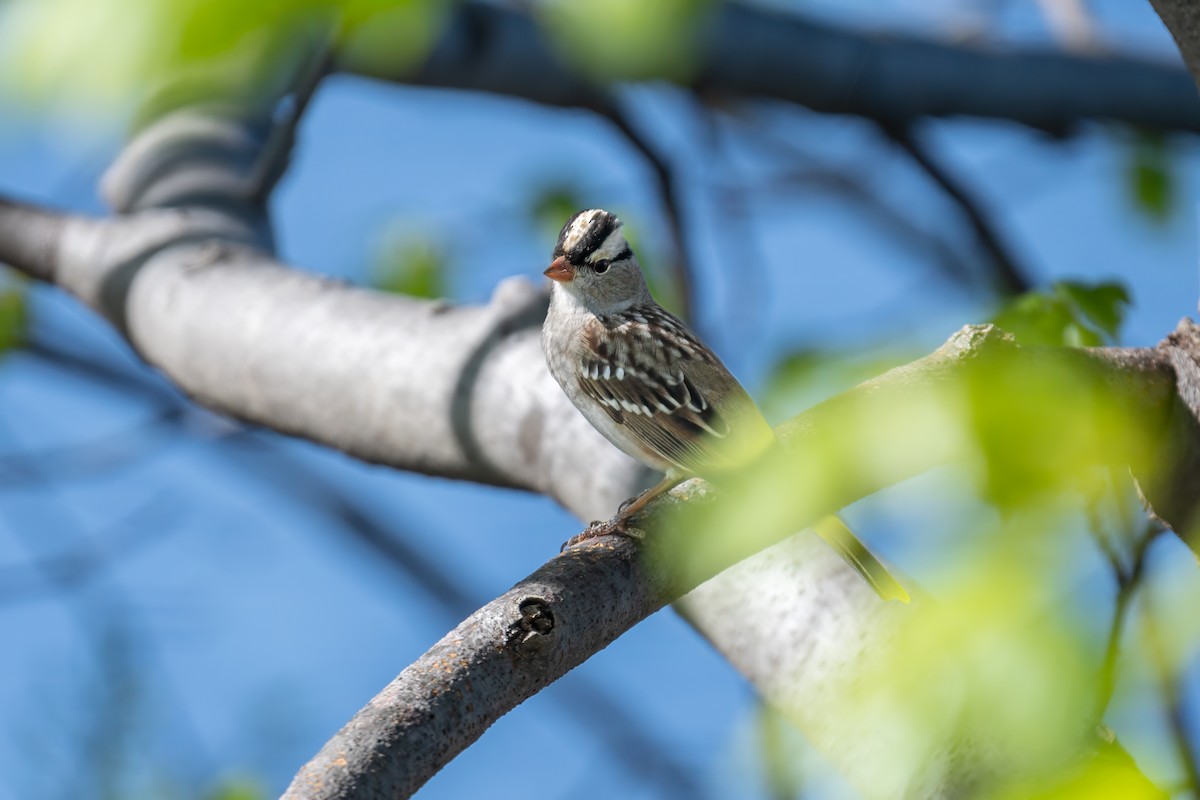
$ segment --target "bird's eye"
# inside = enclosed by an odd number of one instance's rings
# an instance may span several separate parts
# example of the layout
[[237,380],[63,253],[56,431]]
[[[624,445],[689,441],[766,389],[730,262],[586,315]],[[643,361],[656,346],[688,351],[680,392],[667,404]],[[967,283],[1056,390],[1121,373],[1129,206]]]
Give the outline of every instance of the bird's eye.
[[596,274],[603,274],[608,271],[611,263],[609,259],[602,259],[593,263],[593,269]]

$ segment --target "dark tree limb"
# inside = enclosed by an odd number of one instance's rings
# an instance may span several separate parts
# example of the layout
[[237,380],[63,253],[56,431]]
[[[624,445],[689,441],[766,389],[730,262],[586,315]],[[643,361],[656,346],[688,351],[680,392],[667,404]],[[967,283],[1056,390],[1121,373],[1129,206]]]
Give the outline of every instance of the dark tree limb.
[[[923,117],[966,116],[1007,120],[1054,133],[1068,133],[1085,121],[1111,120],[1156,130],[1200,132],[1200,101],[1186,71],[1172,64],[1134,57],[993,46],[977,43],[950,43],[901,33],[852,30],[798,15],[735,3],[723,3],[714,11],[698,54],[698,67],[689,81],[665,74],[657,77],[679,83],[705,97],[766,97],[793,102],[821,112],[857,115],[894,124]],[[490,92],[557,106],[586,108],[610,116],[613,104],[608,92],[565,62],[530,15],[489,4],[469,1],[456,12],[427,59],[414,69],[409,63],[390,65],[381,61],[341,63],[343,70],[400,83]],[[1168,3],[1185,9],[1188,0]]]

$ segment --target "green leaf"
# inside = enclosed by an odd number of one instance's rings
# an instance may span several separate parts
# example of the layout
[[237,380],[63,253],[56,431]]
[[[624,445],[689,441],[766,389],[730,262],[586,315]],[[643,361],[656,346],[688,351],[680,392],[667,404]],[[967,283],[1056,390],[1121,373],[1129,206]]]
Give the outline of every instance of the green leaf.
[[380,290],[419,298],[432,299],[443,297],[448,293],[445,277],[448,268],[446,257],[442,249],[427,239],[389,237],[390,241],[386,243],[373,271],[372,284]]
[[1064,346],[1078,347],[1113,344],[1118,338],[1130,297],[1123,285],[1111,282],[1092,284],[1068,281],[1054,284],[1045,290],[1029,292],[1014,299],[996,314],[991,322],[1013,334],[1019,343],[1029,345]]
[[1074,305],[1080,315],[1114,341],[1118,336],[1124,319],[1127,306],[1131,304],[1131,297],[1124,285],[1114,282],[1106,282],[1092,285],[1071,281],[1066,281],[1056,284],[1057,293]]
[[1175,185],[1173,177],[1173,158],[1164,135],[1157,133],[1141,132],[1135,138],[1130,154],[1128,177],[1131,192],[1138,208],[1153,220],[1159,222],[1166,221],[1175,207]]

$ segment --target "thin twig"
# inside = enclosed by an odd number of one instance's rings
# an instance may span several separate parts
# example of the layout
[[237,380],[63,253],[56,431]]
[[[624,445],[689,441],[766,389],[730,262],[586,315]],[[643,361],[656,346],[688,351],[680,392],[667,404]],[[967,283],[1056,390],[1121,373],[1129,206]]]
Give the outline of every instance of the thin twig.
[[[56,520],[60,529],[68,531],[77,548],[65,561],[53,559],[34,559],[30,565],[39,571],[42,578],[60,591],[57,595],[72,617],[82,638],[89,643],[99,660],[102,643],[96,623],[97,603],[74,602],[70,590],[81,575],[78,560],[73,568],[64,569],[72,560],[85,559],[85,551],[94,545],[80,517],[61,496],[61,492],[50,476],[44,476],[40,489],[48,496],[38,507],[40,519],[35,528],[13,518],[13,509],[0,503],[0,512],[8,512],[14,530],[28,537],[42,537],[50,519]],[[150,628],[140,630],[145,641],[141,651],[141,660],[149,674],[153,674],[167,706],[171,708],[176,728],[186,734],[193,754],[204,767],[210,767],[216,762],[190,711],[190,705],[182,699],[185,695],[174,681],[172,673],[160,660],[162,654],[155,646],[156,638]],[[147,534],[163,535],[176,525],[181,517],[177,512],[166,523],[155,526],[142,521],[122,540],[122,551],[135,544],[142,546]],[[123,615],[123,621],[133,628],[134,617],[129,611],[136,606],[127,598],[119,583],[111,581],[105,586],[106,606]],[[18,440],[13,431],[0,416],[0,436],[10,441]],[[81,574],[92,578],[106,565],[94,563]],[[149,508],[162,508],[163,502],[156,500],[147,503],[135,513],[141,515]],[[36,471],[37,465],[28,465],[27,470]],[[91,557],[108,556],[112,551]]]
[[302,68],[298,77],[283,118],[274,122],[246,180],[247,198],[255,204],[264,204],[286,170],[295,142],[296,131],[310,102],[321,82],[333,68],[337,26],[331,28],[325,41],[317,46],[312,56]]
[[913,135],[909,125],[889,125],[881,123],[881,129],[912,158],[913,162],[929,176],[959,208],[967,219],[978,240],[990,257],[998,286],[1004,293],[1014,295],[1028,291],[1032,284],[1018,258],[1009,248],[980,203],[962,183],[936,161],[932,155]]
[[177,390],[157,377],[150,369],[140,364],[118,364],[98,354],[83,354],[75,352],[40,336],[35,329],[21,346],[21,350],[43,364],[121,393],[140,397],[156,404],[168,403],[182,399]]
[[1100,673],[1096,709],[1096,719],[1103,719],[1115,690],[1117,662],[1131,604],[1141,584],[1149,546],[1163,530],[1161,526],[1152,522],[1148,523],[1134,542],[1133,549],[1128,564],[1123,560],[1114,543],[1107,538],[1096,515],[1092,515],[1091,526],[1092,537],[1109,562],[1117,585],[1117,593]]
[[1160,690],[1167,713],[1167,720],[1179,760],[1187,779],[1187,788],[1194,797],[1200,789],[1200,766],[1197,761],[1197,750],[1191,726],[1184,707],[1185,680],[1182,668],[1172,673],[1152,604],[1144,603],[1142,621],[1152,662],[1157,670]]
[[158,408],[133,425],[99,435],[86,441],[14,454],[0,454],[0,487],[22,486],[39,483],[48,475],[57,480],[86,478],[100,475],[111,477],[114,472],[140,462],[172,441],[178,430],[186,409],[181,404]]
[[615,102],[612,109],[605,113],[607,117],[629,142],[645,159],[652,169],[666,216],[667,227],[675,254],[671,262],[672,279],[679,293],[681,316],[695,324],[694,254],[686,231],[686,217],[683,207],[682,188],[677,171],[667,158],[659,154],[647,137],[638,130],[625,110]]
[[172,532],[177,526],[162,526],[152,520],[176,519],[178,507],[176,499],[158,495],[147,500],[103,530],[88,536],[81,536],[63,553],[31,559],[27,564],[0,567],[0,604],[10,604],[39,598],[47,594],[71,591],[85,584],[115,565],[117,557],[127,557],[151,543],[161,540],[163,534]]
[[766,299],[765,271],[751,266],[767,262],[748,208],[746,183],[751,179],[740,181],[733,133],[723,123],[723,118],[715,109],[701,105],[699,117],[708,138],[706,145],[713,160],[720,159],[725,173],[731,176],[731,181],[725,185],[708,182],[715,194],[724,224],[720,235],[714,237],[718,243],[734,242],[729,252],[725,276],[728,289],[726,314],[730,329],[738,329],[744,340],[753,341],[764,331],[765,316],[759,312]]
[[730,114],[729,118],[741,124],[745,141],[757,146],[766,153],[792,164],[775,171],[769,184],[760,182],[743,188],[743,192],[794,186],[811,188],[840,195],[868,214],[885,233],[919,251],[932,253],[934,264],[944,276],[967,288],[974,288],[977,284],[967,259],[932,231],[921,227],[889,204],[872,189],[867,178],[870,166],[859,159],[853,164],[826,163],[797,146],[795,142],[774,134],[770,125],[754,123],[735,114]]

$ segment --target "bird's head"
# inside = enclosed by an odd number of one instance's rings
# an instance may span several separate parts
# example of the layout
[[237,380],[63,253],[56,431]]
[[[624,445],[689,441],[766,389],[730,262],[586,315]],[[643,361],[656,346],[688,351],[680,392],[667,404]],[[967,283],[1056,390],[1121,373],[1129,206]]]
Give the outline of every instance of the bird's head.
[[554,289],[568,292],[593,313],[604,314],[619,311],[650,298],[640,266],[622,232],[622,223],[615,215],[600,209],[588,209],[574,214],[562,228],[553,253],[553,261],[543,273],[557,283]]

